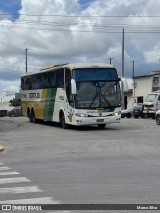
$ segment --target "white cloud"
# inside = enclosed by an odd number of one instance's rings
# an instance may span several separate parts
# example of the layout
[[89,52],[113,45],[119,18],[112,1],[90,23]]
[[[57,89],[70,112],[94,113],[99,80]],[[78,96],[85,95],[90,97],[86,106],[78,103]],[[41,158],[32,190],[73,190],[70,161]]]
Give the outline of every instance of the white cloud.
[[0,91],[6,91],[19,92],[20,90],[20,80],[16,80],[11,83],[11,81],[6,81],[0,80]]
[[[116,65],[121,63],[122,28],[125,28],[125,63],[138,60],[143,58],[154,57],[153,60],[145,60],[144,68],[141,65],[141,72],[150,72],[154,64],[154,70],[158,69],[159,64],[157,62],[158,58],[152,56],[160,55],[160,50],[159,36],[152,30],[158,31],[160,17],[148,17],[159,15],[160,2],[156,0],[123,0],[119,1],[115,0],[99,0],[91,1],[87,7],[83,7],[78,0],[21,0],[22,9],[18,12],[21,14],[16,21],[7,20],[2,18],[0,21],[0,71],[0,90],[19,90],[18,82],[21,74],[25,72],[25,49],[28,48],[28,69],[34,71],[42,66],[55,63],[72,62],[104,62],[109,63],[108,58],[115,58],[112,62]],[[143,33],[138,33],[143,30],[147,32]],[[138,16],[136,17],[126,17],[128,16]],[[137,61],[136,67],[139,65]],[[152,67],[148,66],[152,63]],[[116,67],[120,70],[120,66]],[[128,75],[127,70],[125,75]]]

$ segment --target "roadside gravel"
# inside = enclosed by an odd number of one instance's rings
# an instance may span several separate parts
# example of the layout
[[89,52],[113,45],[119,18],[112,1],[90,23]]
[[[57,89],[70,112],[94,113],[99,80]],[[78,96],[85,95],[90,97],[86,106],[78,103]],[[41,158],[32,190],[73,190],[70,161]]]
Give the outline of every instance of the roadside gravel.
[[0,118],[0,132],[7,131],[14,128],[17,128],[19,126],[13,121],[11,121],[4,118]]
[[13,118],[13,119],[9,117],[0,117],[0,152],[4,151],[5,149],[3,145],[3,141],[1,139],[1,135],[5,132],[7,132],[13,129],[14,129],[18,128],[21,124],[20,119],[25,119],[23,118]]

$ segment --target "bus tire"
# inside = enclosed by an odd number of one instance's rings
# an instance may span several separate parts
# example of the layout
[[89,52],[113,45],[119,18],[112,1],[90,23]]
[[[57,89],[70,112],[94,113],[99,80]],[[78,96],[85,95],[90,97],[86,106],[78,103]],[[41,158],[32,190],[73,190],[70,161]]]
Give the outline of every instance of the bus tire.
[[160,125],[160,115],[157,115],[156,117],[156,121],[157,125]]
[[34,110],[32,108],[30,116],[30,120],[32,123],[36,123],[36,120]]
[[27,116],[31,122],[30,117],[30,110],[31,109],[27,108]]
[[68,126],[65,121],[65,117],[63,112],[61,110],[60,115],[60,123],[63,129],[67,129],[68,127]]
[[98,128],[100,129],[104,129],[106,125],[107,124],[98,124]]

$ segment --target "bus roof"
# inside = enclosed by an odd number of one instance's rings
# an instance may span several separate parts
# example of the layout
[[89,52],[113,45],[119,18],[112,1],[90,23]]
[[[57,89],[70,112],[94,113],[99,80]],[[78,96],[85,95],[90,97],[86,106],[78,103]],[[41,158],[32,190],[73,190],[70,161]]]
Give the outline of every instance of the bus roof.
[[110,64],[100,63],[74,63],[70,64],[64,65],[64,67],[67,67],[71,69],[78,68],[96,68],[98,67],[103,68],[104,67],[113,68],[114,66]]
[[56,69],[65,68],[75,69],[76,68],[99,68],[97,67],[102,68],[114,68],[116,67],[110,64],[102,63],[67,63],[65,64],[54,64],[47,67],[45,67],[39,70],[41,71],[38,72],[26,73],[21,76],[24,76],[31,75],[39,73],[44,73],[42,72],[50,71],[55,69],[56,71]]

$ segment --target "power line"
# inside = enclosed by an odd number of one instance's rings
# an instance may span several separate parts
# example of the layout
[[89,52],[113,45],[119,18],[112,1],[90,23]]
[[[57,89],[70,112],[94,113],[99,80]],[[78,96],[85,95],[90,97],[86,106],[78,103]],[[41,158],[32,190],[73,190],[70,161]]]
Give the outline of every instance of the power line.
[[76,32],[85,32],[104,33],[121,33],[121,29],[123,28],[125,29],[125,33],[129,34],[130,33],[156,33],[160,33],[160,25],[139,25],[119,24],[98,24],[95,22],[89,23],[75,22],[75,19],[74,22],[64,21],[66,22],[58,21],[44,21],[34,20],[22,19],[18,19],[14,24],[12,23],[8,23],[7,19],[5,24],[5,20],[3,20],[3,24],[1,21],[1,27],[10,28],[18,28],[29,29],[40,30],[57,31]]
[[[23,66],[16,66],[6,65],[0,64],[0,67],[12,68],[17,69],[25,69],[25,65]],[[139,62],[151,59],[151,58],[160,57],[160,55],[156,55],[154,56],[153,56],[141,59],[135,60],[134,61],[134,62],[138,63],[136,62]],[[38,70],[38,68],[33,68],[35,67],[39,67],[39,69],[44,65],[27,65],[30,66],[30,70]],[[124,63],[125,65],[130,64],[134,63],[133,62],[133,61],[128,62]],[[123,64],[118,64],[115,66],[120,66]]]
[[34,16],[41,17],[74,17],[72,18],[77,17],[93,17],[91,18],[95,17],[110,18],[159,18],[160,16],[160,15],[70,15],[54,14],[25,14],[15,13],[11,14],[13,13],[10,14],[0,13],[0,16],[29,16],[33,17],[31,16],[36,17]]

